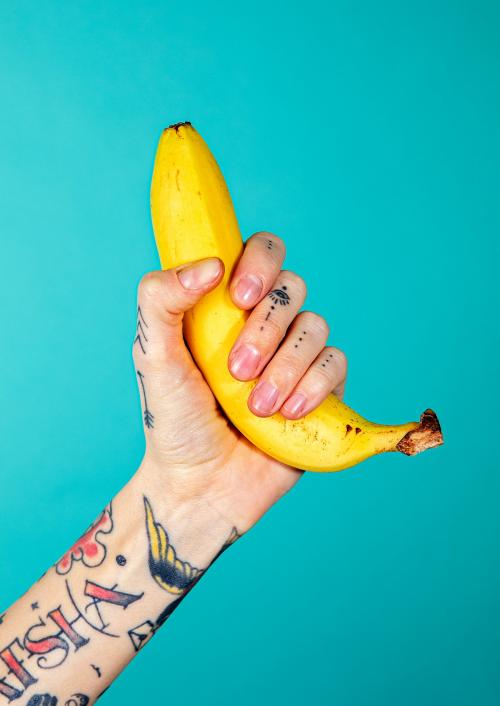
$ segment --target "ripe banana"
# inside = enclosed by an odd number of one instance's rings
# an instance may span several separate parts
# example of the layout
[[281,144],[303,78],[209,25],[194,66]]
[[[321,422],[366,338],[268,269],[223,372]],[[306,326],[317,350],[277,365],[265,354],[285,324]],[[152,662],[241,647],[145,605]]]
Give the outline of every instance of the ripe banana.
[[162,267],[171,268],[190,261],[217,256],[225,263],[224,280],[186,315],[184,326],[185,337],[192,354],[224,412],[237,429],[260,449],[279,461],[301,469],[315,471],[337,471],[354,465],[375,454],[399,450],[409,456],[442,443],[440,424],[432,410],[425,410],[420,421],[394,426],[388,426],[371,423],[331,395],[315,410],[302,419],[290,421],[278,413],[266,418],[257,417],[248,409],[247,400],[255,382],[241,382],[232,377],[227,366],[228,354],[248,315],[233,304],[228,291],[230,276],[244,246],[229,193],[220,169],[205,142],[189,123],[180,123],[167,128],[162,134],[156,155],[151,188],[151,209],[153,226]]

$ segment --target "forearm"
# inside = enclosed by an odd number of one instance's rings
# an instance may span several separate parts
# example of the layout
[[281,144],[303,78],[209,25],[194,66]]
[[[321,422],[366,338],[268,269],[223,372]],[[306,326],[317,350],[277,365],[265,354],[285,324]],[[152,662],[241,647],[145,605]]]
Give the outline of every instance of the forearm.
[[223,548],[237,537],[236,529],[203,499],[180,499],[164,492],[161,478],[144,465],[82,537],[22,598],[3,615],[0,627],[0,704],[15,701],[32,706],[82,706],[93,703],[142,647],[164,623],[173,610]]

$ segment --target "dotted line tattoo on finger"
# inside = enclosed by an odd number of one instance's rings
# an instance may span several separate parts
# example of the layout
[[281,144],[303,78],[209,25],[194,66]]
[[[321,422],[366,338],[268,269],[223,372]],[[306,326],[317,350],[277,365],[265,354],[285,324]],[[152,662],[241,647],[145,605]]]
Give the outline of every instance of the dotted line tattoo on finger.
[[333,357],[333,354],[329,352],[327,360],[326,358],[325,361],[326,362],[321,363],[322,368],[323,367],[327,367],[325,366],[330,362]]
[[267,248],[268,250],[272,250],[273,246],[273,241],[269,239],[267,239]]
[[145,330],[149,328],[149,327],[145,320],[141,310],[140,305],[137,310],[136,336],[134,340],[134,345],[139,344],[140,347],[144,355],[146,355],[146,349],[145,345],[148,341]]
[[[303,335],[304,337],[307,333],[307,331],[303,330],[302,333],[302,337],[301,335],[298,339],[299,342],[302,342],[303,340]],[[300,343],[297,343],[293,345],[295,346],[293,347],[298,348],[299,344]]]
[[[272,313],[277,307],[282,306],[288,306],[290,303],[290,297],[287,291],[287,287],[288,286],[284,285],[280,288],[276,288],[269,292],[267,296],[270,298],[273,303],[271,304],[264,321],[266,321],[269,319]],[[261,332],[264,327],[263,324],[260,328]]]

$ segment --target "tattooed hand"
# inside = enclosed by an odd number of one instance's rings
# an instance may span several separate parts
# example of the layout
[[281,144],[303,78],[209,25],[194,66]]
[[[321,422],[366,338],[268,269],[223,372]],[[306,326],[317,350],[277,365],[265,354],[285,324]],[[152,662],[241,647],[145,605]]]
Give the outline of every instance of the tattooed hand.
[[[225,418],[184,343],[182,328],[183,314],[219,283],[223,275],[223,263],[214,258],[179,267],[174,270],[153,272],[146,275],[139,285],[137,327],[133,350],[142,404],[147,446],[142,472],[162,479],[163,487],[170,494],[185,497],[202,497],[241,531],[246,530],[299,479],[301,472],[271,459],[246,440]],[[332,390],[342,396],[346,374],[346,359],[342,352],[326,345],[329,329],[324,319],[314,312],[300,311],[306,295],[306,284],[296,273],[281,270],[285,254],[284,241],[268,233],[257,233],[249,239],[231,280],[231,293],[234,303],[251,313],[229,356],[228,367],[238,380],[259,379],[248,401],[251,411],[258,416],[268,416],[279,410],[288,419],[300,418],[319,405]]]
[[[169,271],[151,273],[142,280],[139,290],[134,356],[147,443],[141,468],[63,555],[8,611],[0,610],[0,704],[15,701],[33,706],[87,706],[94,703],[128,662],[151,640],[212,563],[300,478],[300,472],[271,459],[246,440],[227,421],[183,342],[182,315],[222,280],[222,262],[208,259]],[[239,307],[252,311],[228,358],[228,367],[239,380],[259,379],[247,404],[256,415],[267,416],[278,410],[289,419],[297,419],[317,406],[332,389],[341,395],[346,372],[345,357],[336,348],[325,348],[328,328],[323,318],[310,312],[298,313],[305,297],[305,283],[296,274],[280,270],[284,257],[284,243],[273,235],[260,233],[250,239],[232,277],[231,295]]]

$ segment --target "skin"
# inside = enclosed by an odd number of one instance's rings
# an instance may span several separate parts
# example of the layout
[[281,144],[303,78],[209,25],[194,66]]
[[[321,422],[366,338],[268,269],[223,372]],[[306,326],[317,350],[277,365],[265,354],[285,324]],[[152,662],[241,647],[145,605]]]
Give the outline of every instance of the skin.
[[[269,458],[240,435],[224,417],[184,343],[182,333],[183,314],[220,282],[224,268],[218,259],[208,259],[163,272],[151,272],[142,279],[137,293],[143,339],[134,342],[133,353],[143,406],[145,393],[152,422],[145,425],[146,451],[141,466],[89,534],[98,543],[87,557],[88,542],[76,546],[70,555],[50,569],[12,608],[0,612],[0,703],[44,704],[41,695],[48,694],[60,704],[92,704],[136,653],[137,633],[151,637],[163,622],[164,611],[173,609],[224,547],[252,527],[263,514],[300,479],[301,472]],[[263,417],[279,411],[288,418],[299,418],[318,406],[331,391],[342,395],[346,376],[346,358],[338,349],[325,346],[329,330],[324,318],[312,312],[300,312],[307,291],[303,280],[295,273],[281,270],[286,251],[282,240],[269,232],[252,235],[233,274],[230,291],[235,304],[252,312],[228,359],[228,366],[237,379],[260,379],[248,402],[251,411]],[[108,628],[102,631],[91,595],[96,585],[122,592],[100,600],[98,606]],[[269,291],[285,288],[290,300],[286,306],[277,306],[271,319],[265,320],[271,301]],[[40,662],[35,641],[53,635],[67,644],[44,652],[45,661]],[[59,607],[83,641],[56,626],[53,610]],[[156,556],[154,540],[157,531],[170,548],[168,554]],[[69,591],[78,606],[91,604],[86,613],[94,627],[79,617]],[[160,569],[174,555],[178,573],[172,580],[172,571]],[[327,356],[331,360],[329,366],[321,366]],[[118,601],[130,601],[125,610]],[[195,582],[184,585],[186,576]]]

